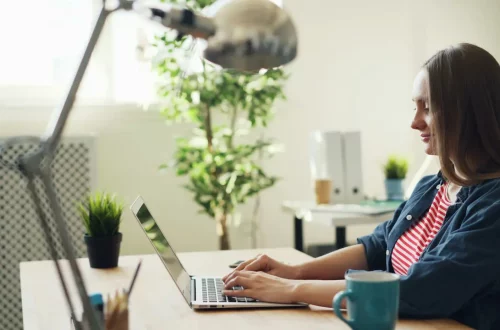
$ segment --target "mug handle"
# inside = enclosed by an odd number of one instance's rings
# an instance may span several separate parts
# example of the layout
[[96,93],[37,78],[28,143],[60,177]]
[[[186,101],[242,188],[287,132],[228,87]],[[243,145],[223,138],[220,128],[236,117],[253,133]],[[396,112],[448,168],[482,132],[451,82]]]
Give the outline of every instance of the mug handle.
[[345,319],[341,311],[341,303],[344,298],[348,298],[353,295],[353,292],[349,290],[345,291],[341,291],[337,293],[334,297],[333,302],[333,306],[335,314],[344,322],[352,328],[354,327],[354,321]]

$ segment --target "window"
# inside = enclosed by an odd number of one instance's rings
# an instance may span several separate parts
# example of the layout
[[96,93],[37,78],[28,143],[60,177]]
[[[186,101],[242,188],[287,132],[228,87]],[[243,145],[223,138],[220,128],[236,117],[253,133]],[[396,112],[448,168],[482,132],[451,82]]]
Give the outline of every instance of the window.
[[21,1],[9,1],[3,4],[0,14],[0,39],[3,46],[0,58],[0,102],[5,101],[47,100],[62,96],[72,78],[90,33],[93,22],[97,14],[99,0],[25,0]]
[[[0,106],[7,104],[59,104],[67,91],[92,30],[93,24],[102,5],[102,0],[24,0],[20,1],[7,1],[0,11],[0,41],[3,46],[0,55]],[[134,12],[116,12],[109,17],[79,90],[78,101],[85,102],[153,103],[156,92],[154,74],[151,67],[152,51],[149,45],[154,35],[160,33],[164,29],[159,24],[145,20]],[[222,5],[226,4],[229,0],[221,0],[205,11],[210,17]],[[281,6],[283,0],[271,0]]]

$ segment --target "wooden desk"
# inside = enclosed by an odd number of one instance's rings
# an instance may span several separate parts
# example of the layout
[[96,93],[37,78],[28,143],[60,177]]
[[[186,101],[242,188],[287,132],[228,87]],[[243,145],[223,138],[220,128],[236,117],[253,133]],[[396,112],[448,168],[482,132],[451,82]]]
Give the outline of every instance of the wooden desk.
[[[297,309],[224,310],[206,311],[195,312],[188,306],[161,262],[156,255],[141,256],[144,261],[131,298],[130,329],[152,330],[157,329],[225,329],[229,328],[248,329],[274,329],[278,328],[295,329],[349,329],[346,325],[337,318],[330,309],[313,306]],[[22,262],[20,268],[21,274],[22,304],[25,330],[46,329],[70,329],[69,314],[53,263],[49,261]],[[229,271],[228,265],[236,260],[249,258],[263,252],[278,259],[292,263],[301,263],[311,258],[307,255],[290,248],[283,249],[231,251],[217,252],[181,253],[179,257],[190,274],[223,276]],[[98,292],[105,294],[127,287],[140,256],[126,256],[120,258],[119,268],[111,270],[96,270],[89,267],[87,259],[80,259],[79,262],[89,293]],[[399,322],[397,329],[469,329],[454,322],[446,320],[421,321],[405,320]],[[69,268],[66,263],[63,268],[65,273],[69,275]],[[71,291],[72,296],[76,296],[73,287]]]

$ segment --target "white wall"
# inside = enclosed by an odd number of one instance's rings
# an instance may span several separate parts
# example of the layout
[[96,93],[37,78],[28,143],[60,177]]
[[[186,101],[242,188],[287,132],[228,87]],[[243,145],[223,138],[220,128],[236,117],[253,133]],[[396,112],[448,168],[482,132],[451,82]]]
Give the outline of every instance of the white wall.
[[[278,105],[278,113],[267,133],[285,143],[286,152],[266,163],[267,170],[284,178],[279,184],[263,193],[259,237],[259,247],[293,246],[293,225],[290,216],[282,211],[281,204],[284,199],[305,200],[313,198],[308,167],[308,133],[314,129],[362,130],[364,184],[367,195],[382,197],[384,192],[381,165],[389,153],[401,153],[411,158],[410,178],[424,159],[418,135],[409,128],[412,115],[411,89],[413,77],[427,57],[437,50],[455,42],[466,41],[483,46],[500,60],[499,30],[500,2],[493,0],[388,1],[286,0],[284,5],[294,18],[298,27],[300,44],[299,57],[289,68],[292,76],[287,86],[288,101]],[[214,223],[205,216],[199,215],[189,193],[179,187],[183,180],[157,171],[158,165],[168,159],[173,150],[173,135],[187,132],[185,127],[166,127],[158,113],[142,111],[134,107],[80,107],[73,115],[66,134],[82,134],[95,133],[98,137],[98,187],[118,192],[129,205],[137,194],[142,194],[156,217],[171,239],[174,247],[181,251],[217,249]],[[0,111],[0,135],[38,134],[43,132],[48,115],[46,110],[13,107]],[[144,236],[127,210],[122,227],[124,235],[123,254],[152,252]],[[306,223],[306,242],[331,242],[335,230]],[[231,229],[233,248],[247,248],[251,245],[246,227]],[[374,226],[359,226],[348,230],[348,240],[370,232]],[[241,208],[248,219],[252,205]]]
[[[394,152],[406,155],[411,158],[410,178],[425,158],[418,134],[412,131],[409,126],[413,115],[411,96],[412,81],[421,64],[436,51],[453,43],[466,41],[479,44],[500,60],[500,45],[498,41],[500,2],[495,0],[471,1],[464,0],[390,1],[289,0],[284,3],[294,17],[299,27],[300,52],[298,60],[291,66],[292,78],[288,86],[289,102],[281,108],[278,116],[272,127],[278,137],[287,144],[288,152],[270,164],[270,169],[279,173],[287,179],[272,191],[267,192],[264,216],[266,220],[261,243],[267,246],[275,244],[291,244],[293,229],[287,216],[283,215],[279,207],[280,198],[301,199],[313,198],[308,176],[307,149],[307,134],[314,129],[362,130],[364,187],[370,196],[383,196],[383,176],[380,167],[388,154]],[[333,236],[333,229],[328,230],[308,223],[306,227],[306,242],[326,241]],[[348,230],[348,240],[353,241],[357,236],[370,232],[374,226],[359,226]],[[274,235],[281,230],[284,235],[275,239]],[[437,164],[430,169],[437,170]],[[302,158],[296,161],[296,155]]]

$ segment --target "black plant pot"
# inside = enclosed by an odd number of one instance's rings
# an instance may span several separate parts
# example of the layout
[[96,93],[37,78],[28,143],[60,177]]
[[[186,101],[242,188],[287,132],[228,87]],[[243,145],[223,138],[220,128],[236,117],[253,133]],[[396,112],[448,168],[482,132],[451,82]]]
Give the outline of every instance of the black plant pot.
[[122,233],[119,233],[113,236],[95,237],[89,236],[85,234],[84,238],[87,248],[87,252],[91,268],[98,268],[103,269],[110,268],[114,268],[118,266],[118,262],[120,251],[120,247],[122,239]]

